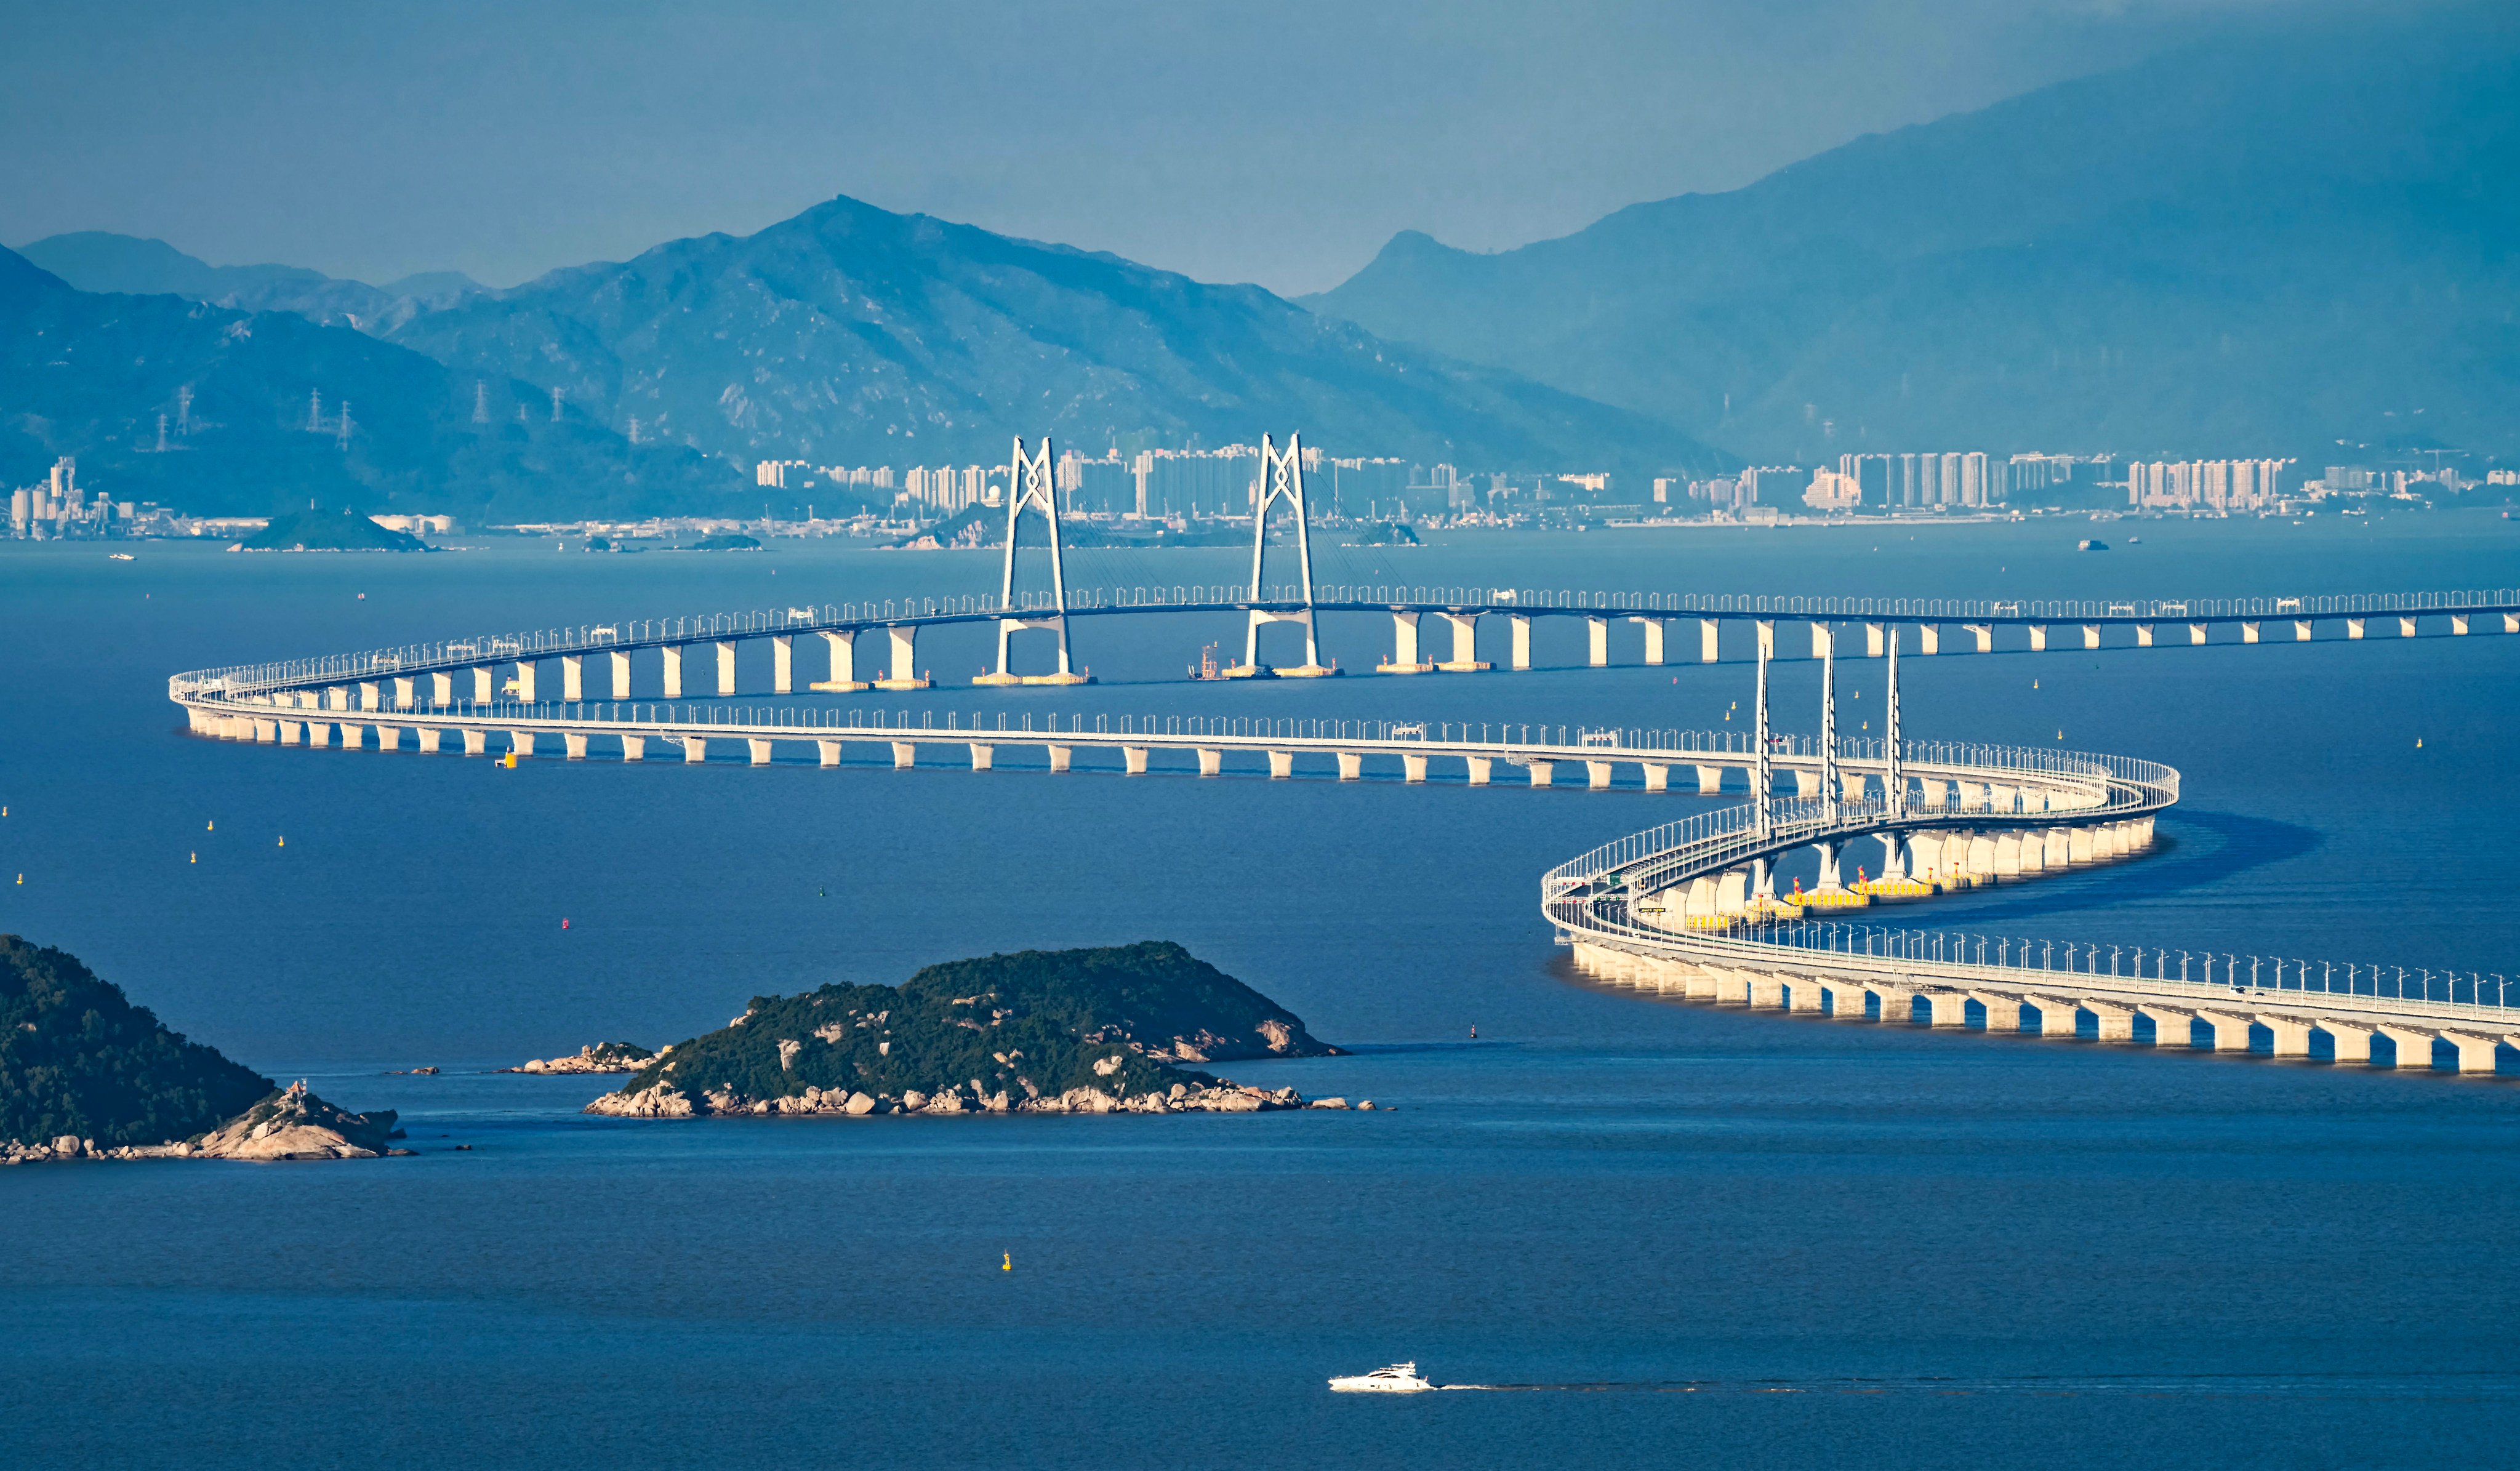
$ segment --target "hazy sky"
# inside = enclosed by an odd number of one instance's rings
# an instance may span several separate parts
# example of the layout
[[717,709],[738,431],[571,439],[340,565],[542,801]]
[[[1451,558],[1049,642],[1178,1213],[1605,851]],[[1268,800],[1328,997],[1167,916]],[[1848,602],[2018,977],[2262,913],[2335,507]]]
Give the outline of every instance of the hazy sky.
[[836,193],[1291,293],[1336,285],[1404,227],[1471,248],[1500,248],[1567,233],[1625,203],[1729,187],[1863,133],[1928,119],[2147,54],[2210,24],[2290,9],[2280,0],[2117,4],[2071,0],[1776,0],[1749,3],[1384,5],[1346,0],[1206,6],[1175,0],[1012,4],[34,4],[14,0],[0,24],[0,242],[89,228],[158,237],[216,264],[281,261],[378,282],[422,270],[459,268],[494,285],[707,231],[751,232]]

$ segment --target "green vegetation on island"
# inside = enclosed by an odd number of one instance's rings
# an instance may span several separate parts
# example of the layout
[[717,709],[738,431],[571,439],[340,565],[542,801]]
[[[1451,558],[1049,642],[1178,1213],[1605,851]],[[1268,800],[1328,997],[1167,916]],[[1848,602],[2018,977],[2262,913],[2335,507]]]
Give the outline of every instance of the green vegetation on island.
[[800,996],[756,998],[728,1027],[666,1048],[617,1092],[596,1100],[589,1112],[642,1116],[745,1113],[1241,1111],[1301,1105],[1293,1091],[1240,1088],[1176,1064],[1331,1054],[1293,1014],[1169,941],[1119,947],[1000,955],[928,966],[900,986],[833,984]]
[[75,958],[59,950],[34,946],[18,936],[0,934],[0,1141],[32,1145],[71,1137],[103,1148],[185,1139],[208,1132],[275,1092],[274,1082],[166,1028],[149,1009],[133,1005],[118,987],[95,976]]
[[758,540],[745,534],[721,532],[706,535],[694,544],[692,550],[704,551],[739,551],[759,550],[763,544]]
[[344,509],[336,513],[312,510],[276,515],[264,528],[237,544],[248,551],[354,551],[422,552],[431,550],[417,537],[382,526],[371,517]]

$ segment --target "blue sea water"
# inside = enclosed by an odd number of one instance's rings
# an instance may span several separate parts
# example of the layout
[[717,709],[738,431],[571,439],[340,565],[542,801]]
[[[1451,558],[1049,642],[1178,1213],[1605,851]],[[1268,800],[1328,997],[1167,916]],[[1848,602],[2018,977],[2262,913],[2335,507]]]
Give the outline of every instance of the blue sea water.
[[[1595,843],[1699,808],[1693,796],[1230,776],[1042,773],[1038,749],[1001,748],[998,773],[875,765],[521,763],[245,746],[185,737],[162,682],[175,669],[523,626],[986,589],[985,556],[881,554],[828,545],[742,556],[591,556],[516,541],[435,557],[236,557],[194,546],[0,548],[0,928],[73,951],[181,1030],[350,1106],[400,1108],[420,1156],[368,1166],[56,1166],[0,1172],[0,1422],[13,1465],[1507,1466],[1549,1464],[2358,1466],[2501,1463],[2519,1426],[2516,1082],[1911,1031],[1654,1002],[1575,979],[1536,913],[1538,872]],[[1911,736],[2065,744],[2169,761],[2187,780],[2158,858],[1941,904],[1912,920],[1993,932],[2489,971],[2513,968],[2506,854],[2520,803],[2511,731],[2520,639],[2478,634],[2262,645],[1905,660]],[[606,1083],[482,1072],[612,1036],[657,1045],[720,1024],[749,998],[1002,949],[1173,937],[1289,1006],[1353,1056],[1226,1067],[1237,1078],[1397,1104],[1396,1112],[1164,1118],[641,1122],[576,1113]],[[2520,531],[2495,516],[2142,526],[2142,544],[2081,555],[2076,525],[1461,537],[1423,550],[1326,552],[1336,580],[1960,597],[2202,596],[2520,584]],[[1750,695],[1745,664],[1644,668],[1621,626],[1612,670],[1583,670],[1580,624],[1540,625],[1540,673],[1220,687],[1176,682],[1202,643],[1240,640],[1226,619],[1077,624],[1092,689],[888,697],[860,707],[1274,714],[1709,727]],[[1075,580],[1182,584],[1232,578],[1232,553],[1094,554]],[[1396,1400],[1329,1396],[1322,1380],[1403,1357],[1441,1382],[1509,1387]],[[921,661],[959,683],[987,655],[980,633],[923,642]],[[1328,652],[1370,667],[1388,625],[1327,619]],[[1816,667],[1779,668],[1779,724],[1815,723]],[[1847,721],[1878,698],[1879,664],[1849,661]]]

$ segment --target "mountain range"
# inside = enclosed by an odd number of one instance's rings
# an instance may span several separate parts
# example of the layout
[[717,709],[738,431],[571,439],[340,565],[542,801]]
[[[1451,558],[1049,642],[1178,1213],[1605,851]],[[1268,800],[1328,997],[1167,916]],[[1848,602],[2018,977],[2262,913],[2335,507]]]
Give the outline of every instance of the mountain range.
[[1392,339],[1515,370],[1561,388],[1664,420],[1753,459],[1813,463],[1851,450],[1971,448],[2189,456],[2333,453],[2334,444],[2450,444],[2507,457],[2520,453],[2520,23],[2503,8],[2391,11],[2383,21],[2233,36],[1926,124],[1857,140],[1734,191],[1636,204],[1566,237],[1490,255],[1453,249],[1418,232],[1400,234],[1358,276],[1305,303]]

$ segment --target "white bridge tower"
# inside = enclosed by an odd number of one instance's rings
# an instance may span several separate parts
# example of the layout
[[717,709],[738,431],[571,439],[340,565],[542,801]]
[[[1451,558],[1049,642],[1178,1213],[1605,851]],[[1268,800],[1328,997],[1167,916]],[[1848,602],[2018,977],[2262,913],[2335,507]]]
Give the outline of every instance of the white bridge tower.
[[[1228,677],[1321,677],[1334,672],[1321,663],[1315,620],[1313,581],[1309,551],[1309,513],[1305,492],[1299,433],[1292,433],[1282,454],[1276,450],[1271,435],[1262,438],[1249,600],[1256,604],[1267,597],[1263,577],[1266,541],[1271,511],[1282,500],[1288,507],[1293,522],[1300,593],[1297,608],[1266,609],[1255,605],[1248,610],[1245,657],[1241,665],[1225,671]],[[1298,623],[1305,632],[1305,658],[1302,666],[1273,669],[1259,663],[1259,635],[1262,625],[1274,622]]]
[[[974,682],[984,686],[1084,684],[1089,680],[1071,669],[1053,445],[1046,434],[1036,454],[1027,456],[1021,436],[1014,438],[1008,492],[1008,512],[996,667]],[[1021,616],[1015,609],[1015,574],[1020,519],[1026,509],[1039,510],[1047,525],[1053,599],[1052,610],[1040,616]],[[1058,667],[1054,674],[1018,676],[1009,666],[1012,634],[1024,629],[1055,630],[1058,640]]]

